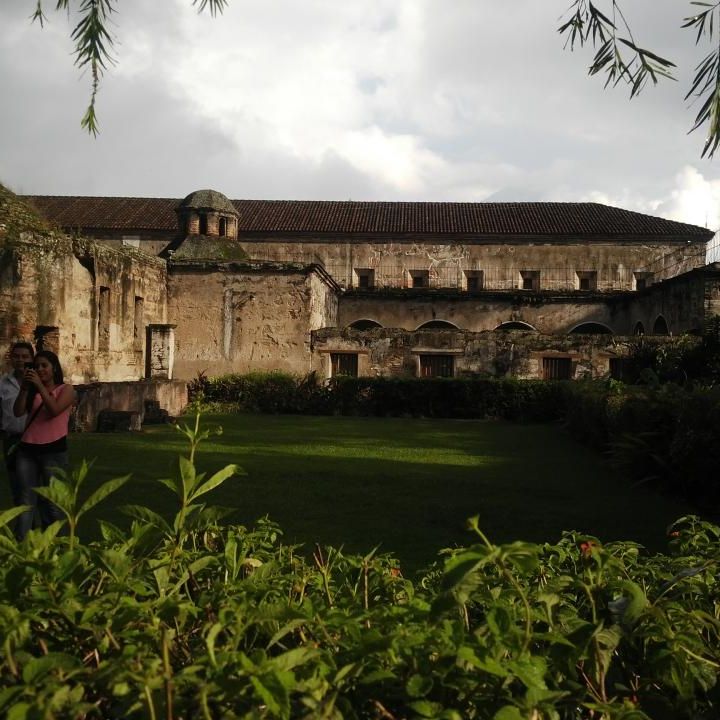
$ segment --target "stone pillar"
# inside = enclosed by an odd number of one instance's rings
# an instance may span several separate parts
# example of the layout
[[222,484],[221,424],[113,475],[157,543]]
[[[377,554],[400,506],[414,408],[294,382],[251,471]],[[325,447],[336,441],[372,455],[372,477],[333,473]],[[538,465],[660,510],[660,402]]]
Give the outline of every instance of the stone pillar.
[[199,216],[197,212],[192,211],[187,214],[186,218],[186,222],[185,235],[195,235],[199,234],[199,227],[200,223]]
[[174,360],[174,332],[176,325],[172,324],[147,324],[146,329],[146,370],[145,375],[147,379],[172,379]]
[[207,236],[218,236],[219,232],[219,214],[216,212],[208,212],[207,217]]

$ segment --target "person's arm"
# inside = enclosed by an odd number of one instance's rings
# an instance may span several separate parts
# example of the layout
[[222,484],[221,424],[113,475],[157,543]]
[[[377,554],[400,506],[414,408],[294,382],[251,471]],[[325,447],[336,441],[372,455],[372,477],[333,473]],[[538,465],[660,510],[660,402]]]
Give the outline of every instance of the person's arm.
[[64,385],[56,399],[41,382],[38,386],[38,391],[47,410],[51,416],[57,416],[73,404],[76,396],[74,389],[71,385]]
[[27,414],[28,386],[27,388],[24,382],[23,384],[13,406],[13,412],[16,418]]

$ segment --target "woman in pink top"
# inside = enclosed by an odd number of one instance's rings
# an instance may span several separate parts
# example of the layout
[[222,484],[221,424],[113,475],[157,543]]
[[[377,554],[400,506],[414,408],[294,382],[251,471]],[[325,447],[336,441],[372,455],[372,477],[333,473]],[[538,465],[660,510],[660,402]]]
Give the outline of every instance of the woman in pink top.
[[77,397],[72,386],[64,384],[63,373],[58,357],[52,352],[42,350],[35,355],[34,368],[26,371],[21,389],[14,406],[14,413],[17,417],[27,413],[28,420],[17,450],[16,471],[20,493],[19,504],[28,505],[32,508],[18,517],[15,532],[18,538],[23,539],[32,526],[35,507],[39,512],[42,529],[63,517],[61,511],[53,504],[35,493],[34,488],[47,486],[56,469],[68,470],[67,438],[70,410]]

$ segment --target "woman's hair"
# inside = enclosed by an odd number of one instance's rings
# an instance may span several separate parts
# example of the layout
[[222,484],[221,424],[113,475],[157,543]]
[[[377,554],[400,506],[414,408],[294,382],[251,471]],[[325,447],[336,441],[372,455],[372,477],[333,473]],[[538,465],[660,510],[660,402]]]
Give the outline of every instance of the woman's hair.
[[35,355],[34,360],[36,361],[41,358],[46,358],[51,365],[53,372],[53,382],[57,385],[63,384],[64,380],[64,375],[58,356],[53,352],[46,350],[40,350]]

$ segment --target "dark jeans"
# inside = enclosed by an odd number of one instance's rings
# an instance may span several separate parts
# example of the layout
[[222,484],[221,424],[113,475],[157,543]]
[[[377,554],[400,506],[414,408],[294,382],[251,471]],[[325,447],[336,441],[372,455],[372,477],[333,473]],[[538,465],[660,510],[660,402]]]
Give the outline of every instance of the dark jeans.
[[61,510],[55,505],[35,492],[35,487],[47,487],[57,468],[67,470],[69,465],[67,451],[51,453],[35,453],[27,448],[21,446],[15,451],[16,459],[15,469],[17,488],[17,498],[14,490],[12,495],[17,505],[30,505],[31,509],[21,514],[16,521],[15,532],[17,539],[23,539],[33,525],[34,516],[36,511],[39,515],[41,527],[44,529],[54,522],[65,517]]

